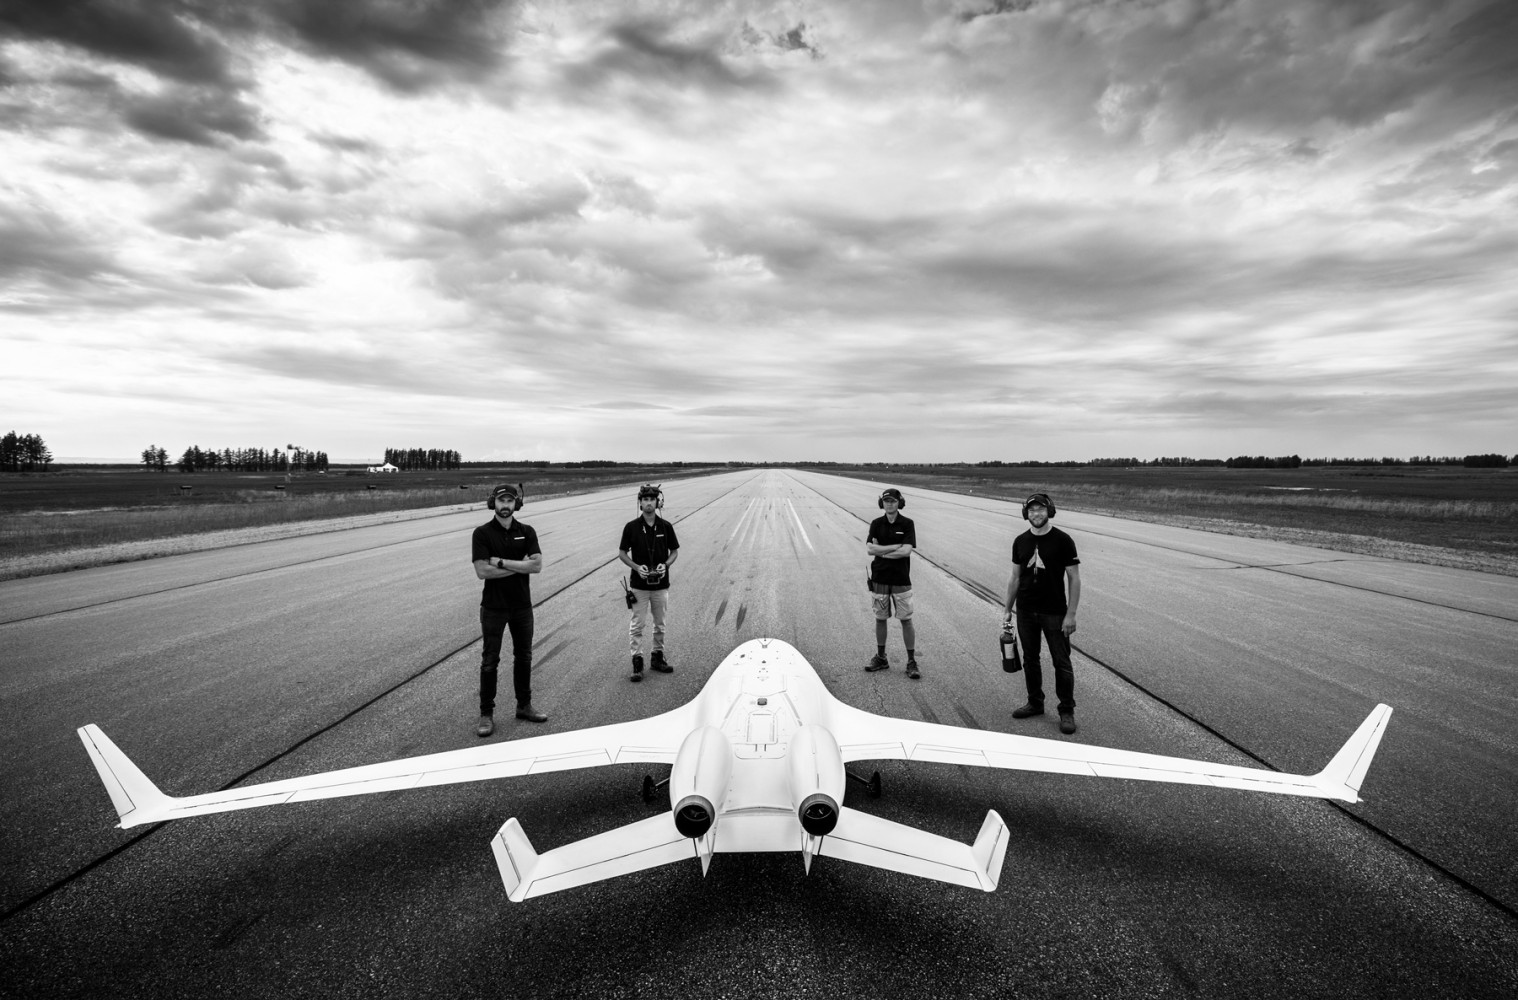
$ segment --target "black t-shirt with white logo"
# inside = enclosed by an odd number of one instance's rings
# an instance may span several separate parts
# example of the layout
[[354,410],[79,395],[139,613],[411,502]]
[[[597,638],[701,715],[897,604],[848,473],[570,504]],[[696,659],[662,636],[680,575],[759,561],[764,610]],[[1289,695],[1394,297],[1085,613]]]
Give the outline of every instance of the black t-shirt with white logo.
[[[680,547],[673,525],[656,514],[654,525],[649,525],[641,515],[624,525],[618,551],[627,551],[633,562],[651,568],[667,561],[670,554]],[[634,570],[630,575],[629,585],[634,589],[647,590],[669,589],[670,577],[667,570],[659,583],[650,583]]]
[[[503,527],[493,516],[490,521],[476,528],[472,537],[472,561],[500,558],[511,560],[521,560],[541,552],[535,530],[514,518],[510,530]],[[485,580],[482,594],[481,607],[498,610],[531,607],[529,575],[517,573],[506,577]]]
[[1022,567],[1016,604],[1019,611],[1064,615],[1068,609],[1065,585],[1066,568],[1080,563],[1073,538],[1053,526],[1042,536],[1026,530],[1014,540],[1012,560]]
[[[895,545],[905,543],[916,547],[915,524],[910,518],[898,513],[893,523],[885,514],[871,521],[867,536],[867,540],[879,545]],[[871,562],[870,573],[872,582],[902,587],[910,587],[910,557],[889,559],[877,555]]]

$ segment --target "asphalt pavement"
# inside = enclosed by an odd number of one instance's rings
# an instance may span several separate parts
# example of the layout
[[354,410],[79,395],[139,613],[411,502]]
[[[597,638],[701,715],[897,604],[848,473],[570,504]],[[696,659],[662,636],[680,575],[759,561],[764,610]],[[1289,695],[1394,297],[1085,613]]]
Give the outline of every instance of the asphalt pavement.
[[1396,709],[1356,806],[1209,788],[882,761],[883,798],[850,794],[847,805],[969,842],[988,808],[1005,817],[1012,835],[999,888],[987,894],[823,859],[806,875],[799,855],[718,855],[705,879],[694,860],[512,905],[501,888],[488,839],[514,815],[540,852],[670,808],[641,802],[642,766],[617,766],[236,812],[123,831],[74,731],[96,722],[169,794],[184,794],[474,745],[478,585],[468,564],[469,534],[483,510],[0,584],[5,823],[0,826],[0,993],[9,996],[1175,996],[1510,996],[1518,994],[1518,873],[1513,858],[1518,581],[1061,511],[1056,520],[1080,545],[1084,593],[1075,640],[1079,734],[1060,738],[1054,718],[1010,719],[1026,692],[997,664],[996,630],[1018,507],[954,494],[907,491],[921,546],[913,562],[922,681],[907,680],[897,624],[891,623],[892,670],[864,673],[873,644],[862,537],[881,485],[808,472],[750,469],[665,486],[683,550],[672,572],[669,649],[675,672],[630,685],[616,540],[636,509],[630,489],[528,504],[521,517],[539,531],[546,569],[531,581],[536,607],[534,702],[551,717],[542,727],[501,716],[496,741],[644,717],[693,698],[712,668],[740,641],[771,635],[796,645],[839,699],[882,714],[1299,772],[1318,770],[1379,700]]

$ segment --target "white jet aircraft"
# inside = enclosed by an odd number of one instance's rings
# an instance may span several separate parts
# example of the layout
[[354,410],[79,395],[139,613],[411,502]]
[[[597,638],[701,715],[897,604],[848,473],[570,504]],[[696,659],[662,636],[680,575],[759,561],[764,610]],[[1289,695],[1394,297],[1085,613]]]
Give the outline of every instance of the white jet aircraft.
[[[513,902],[689,858],[699,859],[704,875],[716,852],[801,851],[808,873],[814,856],[834,858],[989,891],[996,887],[1008,841],[1007,826],[994,810],[988,812],[974,843],[969,845],[841,806],[851,761],[895,759],[1218,786],[1354,802],[1392,710],[1379,704],[1322,772],[1305,776],[880,716],[848,706],[832,696],[798,650],[779,639],[756,639],[740,645],[719,665],[695,699],[671,711],[647,719],[515,740],[187,797],[167,797],[93,724],[78,731],[126,828],[196,815],[308,800],[613,764],[672,763],[668,784],[672,811],[538,854],[514,817],[500,829],[491,843],[508,896]],[[869,783],[871,796],[879,794],[878,772]],[[645,799],[658,786],[644,778]]]

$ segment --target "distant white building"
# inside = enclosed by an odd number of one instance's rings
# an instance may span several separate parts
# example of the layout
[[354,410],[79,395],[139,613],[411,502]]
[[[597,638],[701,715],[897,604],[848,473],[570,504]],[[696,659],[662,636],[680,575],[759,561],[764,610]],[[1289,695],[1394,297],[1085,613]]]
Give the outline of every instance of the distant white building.
[[372,473],[395,473],[399,471],[399,468],[388,462],[381,465],[367,467],[367,472]]

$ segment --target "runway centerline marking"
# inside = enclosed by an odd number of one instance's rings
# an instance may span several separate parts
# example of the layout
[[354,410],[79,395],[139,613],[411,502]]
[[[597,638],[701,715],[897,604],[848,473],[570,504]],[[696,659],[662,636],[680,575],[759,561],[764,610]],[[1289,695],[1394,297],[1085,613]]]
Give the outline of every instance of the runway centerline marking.
[[786,503],[798,528],[802,535],[803,539],[811,551],[816,551],[810,540],[790,499],[786,497]]
[[747,519],[758,499],[756,496],[750,502],[748,506],[740,517],[729,537],[730,543]]

